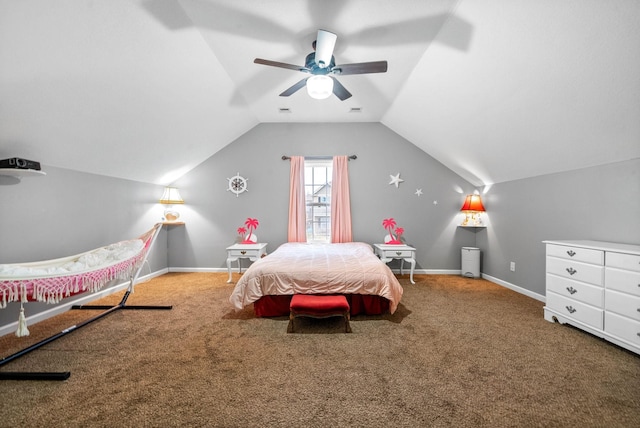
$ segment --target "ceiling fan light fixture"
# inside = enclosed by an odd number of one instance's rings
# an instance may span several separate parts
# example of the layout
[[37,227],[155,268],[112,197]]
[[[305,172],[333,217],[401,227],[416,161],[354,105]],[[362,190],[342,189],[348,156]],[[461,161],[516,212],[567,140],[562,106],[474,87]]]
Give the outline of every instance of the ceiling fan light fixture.
[[306,85],[307,91],[310,97],[317,99],[325,99],[331,96],[333,92],[333,80],[331,77],[324,75],[314,75],[307,80]]

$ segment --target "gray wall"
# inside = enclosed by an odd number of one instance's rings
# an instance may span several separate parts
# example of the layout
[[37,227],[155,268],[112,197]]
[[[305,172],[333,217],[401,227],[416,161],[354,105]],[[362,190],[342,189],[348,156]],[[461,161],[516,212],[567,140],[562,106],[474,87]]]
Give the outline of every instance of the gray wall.
[[[478,246],[482,251],[482,273],[544,296],[544,247],[541,241],[547,239],[589,239],[638,244],[640,240],[640,159],[615,164],[497,184],[484,193],[487,229],[469,230],[456,227],[461,221],[460,209],[465,195],[475,190],[470,184],[395,133],[379,123],[346,123],[341,124],[260,124],[176,182],[187,204],[179,207],[187,226],[164,227],[149,260],[151,273],[167,268],[202,269],[225,268],[226,247],[237,240],[236,230],[249,217],[259,218],[260,224],[256,232],[261,242],[269,242],[269,252],[286,241],[288,202],[289,162],[280,160],[281,155],[357,155],[358,159],[349,163],[354,239],[371,243],[380,242],[385,234],[381,222],[391,216],[404,228],[407,243],[417,248],[417,269],[456,270],[460,268],[460,246]],[[164,187],[44,166],[48,175],[24,178],[18,184],[13,178],[0,176],[0,264],[44,260],[76,254],[141,234],[161,219],[163,208],[157,202]],[[249,191],[237,197],[227,190],[227,178],[239,173],[249,179]],[[0,326],[16,321],[18,307],[14,304],[0,312]],[[399,188],[389,185],[389,175],[398,173],[404,181]],[[49,306],[30,303],[30,315]],[[516,261],[516,272],[509,272],[509,261]],[[414,195],[417,188],[423,189],[423,196]]]
[[[487,229],[477,233],[477,246],[483,250],[483,273],[542,295],[545,295],[545,249],[542,240],[571,239],[584,239],[634,244],[640,244],[640,159],[625,162],[497,184],[491,187],[483,197],[489,223]],[[516,272],[511,272],[508,265],[513,260],[516,264]]]
[[[226,268],[226,248],[237,240],[237,228],[243,225],[247,217],[257,218],[261,224],[255,232],[261,242],[267,242],[269,252],[287,240],[289,162],[281,160],[281,155],[357,155],[359,159],[349,162],[351,202],[354,240],[372,243],[381,242],[386,232],[382,226],[382,219],[392,217],[405,229],[405,242],[417,248],[417,269],[460,269],[460,247],[475,244],[475,234],[456,227],[460,220],[460,210],[465,194],[474,190],[470,184],[409,142],[379,123],[307,124],[260,124],[174,183],[187,203],[181,208],[187,226],[170,230],[169,263],[171,267],[192,268]],[[237,173],[248,179],[248,191],[237,197],[227,190],[227,179]],[[389,184],[391,174],[398,174],[405,180],[398,188]],[[423,196],[414,195],[417,188],[422,188]]]
[[[45,166],[45,176],[26,177],[19,181],[12,177],[0,176],[0,210],[2,217],[0,224],[0,264],[38,261],[70,256],[116,242],[137,237],[161,220],[163,209],[157,202],[162,193],[163,186],[148,184]],[[167,232],[163,230],[157,239],[154,249],[148,258],[150,265],[143,270],[145,274],[167,268]],[[16,321],[19,305],[15,303],[0,311],[0,326]],[[29,303],[28,316],[43,310],[52,308],[44,304]]]
[[[43,260],[67,256],[86,251],[118,241],[135,237],[145,232],[161,219],[163,208],[158,203],[164,187],[155,185],[44,166],[45,176],[27,177],[16,183],[12,177],[0,176],[0,199],[3,220],[0,224],[0,263],[13,263]],[[157,259],[157,268],[166,267],[166,261]]]

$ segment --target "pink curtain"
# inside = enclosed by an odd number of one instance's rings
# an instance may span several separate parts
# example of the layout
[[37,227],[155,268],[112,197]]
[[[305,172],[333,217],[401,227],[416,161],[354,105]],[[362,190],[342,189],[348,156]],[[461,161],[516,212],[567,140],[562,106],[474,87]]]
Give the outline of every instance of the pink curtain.
[[348,156],[335,156],[333,159],[333,170],[331,192],[331,242],[336,243],[352,242],[352,234],[350,204],[349,184],[348,169]]
[[300,156],[292,156],[290,160],[290,186],[289,209],[288,238],[288,242],[306,242],[306,207],[304,183],[304,157]]

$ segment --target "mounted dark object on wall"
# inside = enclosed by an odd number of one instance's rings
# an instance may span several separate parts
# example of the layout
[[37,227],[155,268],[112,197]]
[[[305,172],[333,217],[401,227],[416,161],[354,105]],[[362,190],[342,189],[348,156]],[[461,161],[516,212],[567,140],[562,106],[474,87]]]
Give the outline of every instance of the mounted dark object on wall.
[[29,160],[20,158],[9,158],[7,159],[0,160],[0,168],[22,169],[41,170],[41,167],[39,162]]

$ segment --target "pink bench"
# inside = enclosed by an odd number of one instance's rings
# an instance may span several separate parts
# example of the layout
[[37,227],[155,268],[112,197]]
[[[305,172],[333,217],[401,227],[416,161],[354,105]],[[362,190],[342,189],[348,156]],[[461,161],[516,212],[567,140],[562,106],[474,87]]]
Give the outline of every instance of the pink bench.
[[290,319],[287,332],[294,333],[294,317],[300,317],[323,318],[339,316],[343,317],[345,321],[345,333],[351,333],[350,320],[350,306],[345,296],[341,295],[316,295],[296,294],[291,298],[290,309]]

